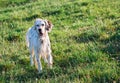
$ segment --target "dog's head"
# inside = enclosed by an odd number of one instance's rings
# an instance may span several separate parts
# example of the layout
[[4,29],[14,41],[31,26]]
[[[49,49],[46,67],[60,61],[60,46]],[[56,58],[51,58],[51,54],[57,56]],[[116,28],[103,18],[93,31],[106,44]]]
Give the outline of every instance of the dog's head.
[[53,26],[53,25],[50,21],[41,19],[36,19],[34,23],[34,27],[36,31],[37,29],[38,34],[41,36],[45,36],[46,33],[51,31],[51,30]]

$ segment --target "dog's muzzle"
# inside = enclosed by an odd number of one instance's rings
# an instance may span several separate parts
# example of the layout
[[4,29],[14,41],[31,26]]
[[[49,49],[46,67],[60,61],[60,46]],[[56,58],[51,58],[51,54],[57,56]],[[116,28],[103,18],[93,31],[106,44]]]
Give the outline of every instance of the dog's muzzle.
[[40,36],[43,36],[42,30],[40,29],[38,29]]

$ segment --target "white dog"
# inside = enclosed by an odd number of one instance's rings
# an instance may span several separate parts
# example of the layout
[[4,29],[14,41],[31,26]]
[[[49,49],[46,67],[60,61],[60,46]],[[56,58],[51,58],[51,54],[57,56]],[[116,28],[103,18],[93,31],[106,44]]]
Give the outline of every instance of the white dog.
[[40,19],[36,19],[36,21],[34,23],[33,27],[29,28],[29,29],[26,35],[26,39],[27,45],[29,49],[30,53],[30,62],[32,67],[35,63],[35,65],[39,72],[40,73],[42,69],[42,67],[40,59],[42,57],[47,64],[48,62],[48,66],[51,68],[52,68],[53,60],[51,53],[51,49],[50,42],[48,34],[48,32],[50,32],[53,26],[51,22],[47,20]]

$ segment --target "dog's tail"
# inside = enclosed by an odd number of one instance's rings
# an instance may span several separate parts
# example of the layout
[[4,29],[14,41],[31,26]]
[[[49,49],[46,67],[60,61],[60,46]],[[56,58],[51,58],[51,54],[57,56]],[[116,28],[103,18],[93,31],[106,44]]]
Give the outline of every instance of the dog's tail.
[[29,42],[28,33],[26,33],[26,44],[28,48],[29,46]]
[[26,34],[26,44],[28,48],[29,46],[29,33],[30,29],[29,28]]

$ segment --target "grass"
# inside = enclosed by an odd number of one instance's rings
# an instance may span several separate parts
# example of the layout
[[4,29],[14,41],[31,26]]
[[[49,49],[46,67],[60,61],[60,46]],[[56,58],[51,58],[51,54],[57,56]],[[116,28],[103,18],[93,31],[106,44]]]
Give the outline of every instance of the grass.
[[[11,1],[5,0],[1,0],[0,3],[0,49],[0,82],[3,83],[9,82],[14,83],[22,82],[29,83],[37,82],[42,83],[70,83],[109,83],[119,83],[120,81],[120,24],[120,11],[119,7],[120,5],[120,1],[118,0],[73,0],[75,1],[69,0],[54,0],[50,1],[46,0],[18,0],[20,1],[12,0]],[[27,48],[25,44],[25,36],[27,29],[33,25],[35,18],[41,18],[50,20],[53,23],[54,27],[52,31],[49,35],[50,35],[51,44],[52,48],[52,53],[54,60],[54,65],[53,69],[47,69],[45,64],[42,60],[43,68],[43,73],[39,75],[35,68],[30,66],[29,53]]]

